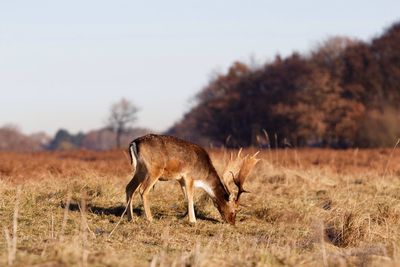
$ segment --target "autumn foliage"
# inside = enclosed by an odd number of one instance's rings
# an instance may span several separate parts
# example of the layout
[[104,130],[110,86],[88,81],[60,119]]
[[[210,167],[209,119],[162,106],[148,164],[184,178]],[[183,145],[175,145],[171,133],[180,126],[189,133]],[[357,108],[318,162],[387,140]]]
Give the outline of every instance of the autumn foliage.
[[321,44],[313,51],[305,56],[295,52],[286,58],[276,57],[274,61],[254,69],[241,62],[235,62],[226,73],[217,76],[196,96],[197,104],[167,132],[203,144],[224,145],[232,147],[254,145],[273,146],[367,147],[392,146],[400,136],[400,70],[400,21],[385,31],[381,36],[366,42],[340,37],[331,38]]

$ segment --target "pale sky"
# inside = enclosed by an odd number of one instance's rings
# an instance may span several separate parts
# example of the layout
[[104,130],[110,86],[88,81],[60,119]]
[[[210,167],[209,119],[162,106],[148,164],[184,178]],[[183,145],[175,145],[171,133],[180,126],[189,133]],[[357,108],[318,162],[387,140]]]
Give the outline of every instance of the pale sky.
[[286,56],[294,51],[306,52],[329,36],[342,35],[368,40],[382,33],[384,29],[400,18],[400,0],[359,1],[234,1],[203,0],[199,1],[163,1],[47,0],[0,0],[0,126],[9,123],[16,124],[26,133],[45,131],[50,134],[62,127],[74,133],[102,127],[107,117],[110,105],[123,97],[131,100],[141,109],[136,126],[148,127],[159,131],[166,130],[190,108],[190,99],[210,80],[210,74],[216,71],[225,71],[230,64],[236,60],[248,62],[253,57],[260,63],[273,59],[276,53]]

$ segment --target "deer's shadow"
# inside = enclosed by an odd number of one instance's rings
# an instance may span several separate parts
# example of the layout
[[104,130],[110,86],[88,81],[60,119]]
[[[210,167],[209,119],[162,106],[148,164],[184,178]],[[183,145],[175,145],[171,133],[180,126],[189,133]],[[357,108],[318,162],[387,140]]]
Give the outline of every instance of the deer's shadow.
[[[214,223],[220,223],[220,221],[216,219],[209,217],[201,212],[195,209],[195,213],[196,219],[207,221]],[[188,211],[184,211],[186,212],[177,215],[178,218],[182,219],[188,216]]]
[[[112,215],[118,217],[122,216],[125,210],[126,206],[122,205],[107,207],[103,207],[90,204],[86,204],[86,212],[91,213],[98,215]],[[61,202],[60,207],[64,209],[68,208],[69,211],[80,212],[82,207],[77,202],[72,202],[67,205],[65,202]],[[201,212],[199,212],[195,209],[196,218],[202,220],[209,221],[213,223],[221,223],[216,219],[212,218],[205,215]],[[133,209],[133,213],[137,216],[141,216],[143,214],[142,210],[138,207]],[[177,213],[177,217],[181,219],[185,218],[189,214],[186,210],[184,213]],[[159,214],[155,214],[155,218],[160,218],[167,214],[161,213]]]
[[[103,207],[90,204],[86,204],[86,212],[91,213],[98,215],[112,215],[118,217],[122,216],[125,210],[126,206],[122,205],[115,206],[109,207]],[[80,212],[81,208],[79,204],[74,202],[69,203],[68,207],[66,203],[61,201],[60,206],[60,207],[64,209],[69,208],[67,209],[70,211],[75,211]],[[132,212],[138,216],[142,216],[142,210],[138,208],[134,208]]]

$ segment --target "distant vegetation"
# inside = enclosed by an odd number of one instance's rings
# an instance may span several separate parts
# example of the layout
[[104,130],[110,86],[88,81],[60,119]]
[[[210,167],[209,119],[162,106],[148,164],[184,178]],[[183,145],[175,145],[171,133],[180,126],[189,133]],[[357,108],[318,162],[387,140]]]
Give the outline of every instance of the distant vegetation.
[[[100,150],[106,150],[115,149],[117,145],[116,141],[117,137],[117,133],[114,129],[107,127],[90,131],[86,133],[80,132],[75,135],[64,129],[58,130],[54,137],[50,137],[44,133],[39,133],[31,135],[23,134],[16,126],[7,126],[0,127],[0,151],[15,151],[26,152],[48,150],[73,150],[77,149]],[[152,132],[151,130],[143,128],[127,128],[121,133],[120,140],[122,147],[127,147],[130,141],[139,136]]]
[[196,97],[196,105],[167,132],[202,144],[224,145],[232,147],[253,145],[262,146],[311,146],[334,147],[367,147],[392,146],[400,135],[400,22],[397,22],[385,31],[381,36],[366,42],[340,37],[334,37],[322,43],[311,53],[304,55],[294,53],[286,58],[276,57],[274,61],[254,69],[241,62],[235,62],[225,74],[217,75]]
[[31,151],[38,151],[43,150],[44,146],[49,142],[50,138],[44,133],[38,133],[30,135],[23,134],[17,126],[13,125],[5,125],[0,128],[0,151],[18,151],[22,152]]
[[65,150],[78,149],[101,150],[107,150],[116,148],[127,147],[130,142],[135,138],[148,133],[152,132],[151,130],[142,128],[133,128],[132,125],[136,120],[139,109],[131,102],[124,98],[121,99],[121,100],[112,104],[110,109],[110,113],[105,127],[97,130],[92,130],[85,134],[81,133],[75,134],[70,134],[66,129],[60,129],[52,140],[48,144],[46,148],[50,150]]
[[[118,144],[116,142],[117,137],[117,133],[114,129],[107,127],[101,129],[89,131],[89,132],[85,134],[81,133],[75,134],[71,134],[66,130],[62,129],[58,131],[52,141],[48,144],[47,149],[52,150],[65,150],[78,149],[101,150],[107,150],[116,148]],[[120,133],[119,141],[123,148],[128,147],[128,144],[135,138],[148,133],[152,131],[142,128],[129,128],[124,130],[124,132]]]
[[53,138],[44,133],[40,133],[29,135],[23,134],[17,126],[11,125],[6,125],[0,128],[0,151],[15,151],[26,152],[48,150],[54,151],[57,150],[73,150],[77,149],[100,150],[108,150],[123,147],[127,147],[130,142],[135,138],[154,131],[147,129],[132,126],[136,119],[136,115],[139,109],[131,102],[123,98],[121,100],[112,104],[110,108],[110,112],[105,127],[98,129],[91,130],[86,133],[80,132],[74,135],[65,129],[59,129]]

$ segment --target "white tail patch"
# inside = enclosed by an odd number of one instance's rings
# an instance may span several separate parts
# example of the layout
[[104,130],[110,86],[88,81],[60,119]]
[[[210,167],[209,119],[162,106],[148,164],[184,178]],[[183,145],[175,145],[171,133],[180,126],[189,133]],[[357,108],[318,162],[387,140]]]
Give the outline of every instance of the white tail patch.
[[211,197],[215,197],[215,195],[212,189],[208,184],[203,181],[199,180],[195,180],[194,182],[194,186],[197,188],[202,188],[205,192],[206,190],[207,194],[211,196]]
[[[132,143],[129,148],[130,148],[130,152],[132,161],[132,167],[135,171],[136,170],[137,162],[137,157],[135,152],[136,148],[136,147],[135,143]],[[134,147],[135,145],[135,149]]]

